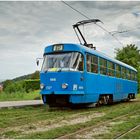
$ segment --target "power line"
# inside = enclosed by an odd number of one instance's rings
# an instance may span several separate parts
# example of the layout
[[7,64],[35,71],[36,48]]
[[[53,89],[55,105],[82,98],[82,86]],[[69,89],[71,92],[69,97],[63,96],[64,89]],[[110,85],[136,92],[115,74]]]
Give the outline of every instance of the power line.
[[[90,18],[78,10],[73,7],[64,1],[62,0],[60,1],[69,7],[73,10],[75,11],[84,17],[88,19],[90,19]],[[113,37],[117,42],[123,46],[123,45],[113,34],[103,27],[95,23],[93,24],[95,24],[103,30]]]
[[129,30],[119,31],[115,31],[109,32],[113,35],[121,33],[124,33],[136,30],[136,29],[140,29],[140,27],[137,27]]
[[110,32],[108,30],[97,24],[96,25],[105,31],[110,35],[119,43],[123,46],[123,45],[119,40],[118,38],[117,38]]
[[90,18],[86,16],[86,15],[74,8],[70,5],[64,1],[62,0],[60,1],[72,9],[77,12],[81,15],[88,19],[90,19]]

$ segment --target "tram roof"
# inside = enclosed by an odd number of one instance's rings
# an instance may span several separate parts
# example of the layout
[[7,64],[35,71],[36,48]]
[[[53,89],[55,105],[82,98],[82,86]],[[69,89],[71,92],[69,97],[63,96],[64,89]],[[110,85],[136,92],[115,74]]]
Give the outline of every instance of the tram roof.
[[[111,57],[101,52],[87,47],[79,44],[66,43],[62,43],[63,46],[64,44],[65,50],[63,51],[77,51],[85,53],[83,52],[85,52],[99,56],[108,60],[115,63],[128,68],[137,72],[137,70],[131,66],[122,62]],[[47,46],[45,49],[45,53],[51,53],[52,51],[52,49],[53,45],[49,45],[51,46]]]

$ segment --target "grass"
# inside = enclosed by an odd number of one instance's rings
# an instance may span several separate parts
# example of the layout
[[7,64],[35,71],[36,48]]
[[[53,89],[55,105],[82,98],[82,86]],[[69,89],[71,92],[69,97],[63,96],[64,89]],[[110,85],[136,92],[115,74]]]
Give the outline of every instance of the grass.
[[[106,112],[106,115],[102,117],[93,119],[94,120],[89,121],[85,123],[81,123],[77,125],[73,125],[65,126],[57,128],[47,131],[34,133],[30,134],[28,136],[22,137],[25,138],[43,138],[50,139],[59,137],[65,134],[68,134],[85,127],[96,125],[98,123],[104,120],[105,121],[110,119],[111,118],[117,117],[117,116],[126,114],[127,113],[134,109],[134,110],[138,110],[140,106],[140,104],[136,103],[133,104],[129,103],[119,103],[121,104],[117,104],[113,106],[108,107],[108,106],[103,107],[99,108],[97,108],[94,110],[98,109],[99,112]],[[115,136],[115,133],[120,132],[119,125],[118,127],[118,131],[116,131],[113,133]],[[95,137],[98,138],[106,138],[103,134],[101,137],[99,136]],[[107,134],[107,138],[112,138],[113,135],[109,135],[109,137]],[[132,123],[133,125],[133,122],[131,119]],[[91,112],[94,113],[94,112],[95,111]],[[124,129],[126,127],[125,125]],[[112,134],[111,132],[110,134]],[[128,106],[125,106],[126,105]],[[131,122],[130,123],[131,125]]]
[[12,93],[10,94],[11,93],[0,92],[0,101],[15,101],[24,100],[28,100],[41,99],[41,97],[39,93],[39,90],[35,90],[37,91],[32,91],[28,93],[24,92],[26,93],[16,92],[17,93]]
[[133,139],[131,138],[136,139],[140,139],[140,127],[138,128],[132,132],[129,133],[129,135],[125,135],[125,136],[121,138],[126,139]]
[[[96,135],[95,138],[112,138],[117,135],[121,132],[123,132],[134,126],[138,123],[140,123],[140,115],[139,117],[140,109],[140,95],[138,95],[138,101],[127,102],[119,103],[109,106],[103,106],[98,108],[76,109],[49,109],[47,106],[18,108],[12,109],[1,109],[0,112],[0,138],[28,138],[26,139],[35,138],[44,138],[48,139],[55,138],[59,137],[65,134],[70,134],[68,133],[74,132],[82,128],[95,125],[104,120],[105,121],[118,116],[121,115],[128,113],[132,111],[137,111],[137,113],[135,114],[130,114],[134,116],[135,116],[135,120],[133,117],[127,117],[123,119],[123,123],[114,125],[108,125],[106,126],[109,130],[110,133],[106,135],[107,134],[102,134]],[[69,122],[75,118],[87,116],[91,114],[93,115],[97,113],[103,113],[106,115],[98,117],[97,117],[87,121],[83,123],[83,122],[71,125],[62,125],[62,120],[63,121],[69,121]],[[139,128],[135,133],[135,137],[133,133],[127,136],[128,138],[139,138],[138,133]],[[52,127],[52,126],[57,124],[61,124],[57,127]],[[49,129],[47,130],[44,129],[48,127]],[[39,131],[35,131],[38,129],[39,127]],[[117,120],[120,121],[122,120]],[[127,137],[122,137],[125,138]]]
[[[114,123],[113,125],[109,124],[106,125],[107,130],[111,133],[106,133],[95,135],[94,138],[110,139],[117,137],[115,136],[119,136],[119,135],[124,133],[128,130],[129,130],[138,124],[140,124],[140,116],[139,114],[140,112],[136,112],[138,113],[135,113],[135,115],[138,115],[134,118],[133,119],[134,114],[133,114],[130,115],[124,118],[122,118],[112,123]],[[122,139],[122,138],[126,138],[124,135],[123,137],[119,137]],[[128,134],[129,138],[132,138],[134,137],[130,137]],[[120,123],[117,122],[122,122]]]

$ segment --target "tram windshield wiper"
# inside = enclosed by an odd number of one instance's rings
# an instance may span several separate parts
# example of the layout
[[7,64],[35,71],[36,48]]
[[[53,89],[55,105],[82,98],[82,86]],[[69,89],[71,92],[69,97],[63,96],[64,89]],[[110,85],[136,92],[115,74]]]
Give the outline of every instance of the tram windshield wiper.
[[47,73],[48,71],[49,70],[45,70],[44,73]]
[[62,68],[59,68],[58,72],[61,72],[62,70]]

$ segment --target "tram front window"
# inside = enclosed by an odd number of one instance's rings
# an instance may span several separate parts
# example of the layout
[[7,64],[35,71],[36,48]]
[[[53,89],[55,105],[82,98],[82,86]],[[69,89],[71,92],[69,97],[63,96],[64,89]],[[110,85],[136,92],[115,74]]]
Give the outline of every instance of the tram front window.
[[41,70],[42,72],[53,71],[83,71],[84,67],[84,60],[82,54],[77,52],[68,52],[64,53],[60,53],[52,54],[48,54],[44,56],[44,61],[42,66],[42,70]]

